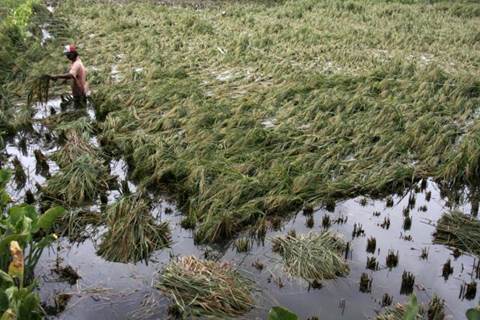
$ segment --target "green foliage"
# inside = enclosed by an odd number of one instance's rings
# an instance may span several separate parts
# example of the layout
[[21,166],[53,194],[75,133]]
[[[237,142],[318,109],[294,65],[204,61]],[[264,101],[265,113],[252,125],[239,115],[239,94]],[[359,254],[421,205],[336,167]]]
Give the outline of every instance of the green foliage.
[[298,316],[287,309],[283,307],[275,306],[277,307],[272,307],[269,312],[267,320],[298,320]]
[[419,305],[417,301],[417,299],[415,295],[411,295],[410,300],[407,306],[406,307],[404,318],[404,320],[415,320],[417,319],[417,315],[419,311]]
[[0,315],[2,320],[35,320],[44,318],[44,313],[40,304],[40,299],[38,295],[34,290],[34,285],[26,287],[17,287],[13,278],[8,274],[0,270]]
[[476,307],[478,308],[472,308],[467,310],[466,315],[467,319],[470,320],[480,320],[480,308]]
[[[0,270],[6,270],[10,261],[9,246],[11,241],[17,241],[22,249],[27,250],[25,257],[25,280],[27,285],[32,279],[34,269],[44,249],[51,245],[56,238],[54,234],[49,233],[56,220],[63,215],[65,210],[61,207],[55,207],[48,210],[41,215],[37,213],[34,207],[30,205],[16,205],[9,208],[5,209],[9,201],[5,192],[4,186],[8,178],[8,174],[4,170],[0,170],[0,193],[4,197],[0,204],[3,213],[0,218]],[[39,237],[39,232],[44,235]]]
[[5,187],[10,177],[10,172],[0,169],[0,311],[1,319],[35,320],[43,318],[44,313],[40,305],[40,300],[38,294],[34,292],[35,284],[33,280],[33,273],[36,265],[44,249],[48,247],[57,238],[55,234],[50,233],[55,221],[64,214],[64,209],[60,207],[51,208],[41,215],[37,213],[34,207],[29,205],[15,205],[7,208],[10,202],[10,198],[6,192]]

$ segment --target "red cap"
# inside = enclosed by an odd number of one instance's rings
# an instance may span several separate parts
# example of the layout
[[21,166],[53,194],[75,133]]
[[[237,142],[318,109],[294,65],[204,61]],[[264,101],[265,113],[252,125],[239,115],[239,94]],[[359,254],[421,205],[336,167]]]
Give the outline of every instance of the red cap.
[[64,53],[73,53],[77,52],[76,49],[75,45],[71,44],[70,45],[66,45],[64,48]]

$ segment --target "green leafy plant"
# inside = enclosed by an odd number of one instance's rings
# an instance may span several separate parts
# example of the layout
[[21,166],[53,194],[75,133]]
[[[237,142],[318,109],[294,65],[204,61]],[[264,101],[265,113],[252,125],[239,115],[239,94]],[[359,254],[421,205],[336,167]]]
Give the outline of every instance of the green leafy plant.
[[267,320],[298,320],[298,316],[289,310],[283,307],[277,306],[271,308],[268,314]]
[[57,238],[55,234],[49,233],[56,220],[64,214],[65,209],[61,207],[55,207],[48,210],[40,215],[33,206],[24,204],[13,206],[7,209],[6,207],[10,200],[9,195],[5,192],[4,187],[10,176],[10,173],[0,169],[0,207],[3,213],[0,218],[0,270],[6,270],[10,259],[8,249],[12,241],[17,241],[22,250],[26,250],[25,259],[25,276],[24,280],[26,284],[33,280],[33,271],[44,249],[48,247]]
[[480,308],[478,307],[474,308],[472,308],[467,310],[466,315],[467,319],[470,320],[480,320]]
[[8,273],[0,269],[0,312],[2,320],[33,320],[42,319],[44,314],[40,304],[40,300],[38,294],[34,292],[35,283],[25,287],[23,285],[24,262],[23,257],[23,253],[17,241],[12,241],[10,244],[10,251],[12,255],[12,261],[8,269]]

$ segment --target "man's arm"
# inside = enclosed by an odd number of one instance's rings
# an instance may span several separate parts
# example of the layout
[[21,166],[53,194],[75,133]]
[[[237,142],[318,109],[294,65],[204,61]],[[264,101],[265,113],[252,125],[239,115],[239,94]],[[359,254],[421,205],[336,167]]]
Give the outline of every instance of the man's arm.
[[67,80],[72,79],[75,77],[70,73],[64,73],[66,74],[52,75],[51,74],[50,79],[55,80],[62,79]]

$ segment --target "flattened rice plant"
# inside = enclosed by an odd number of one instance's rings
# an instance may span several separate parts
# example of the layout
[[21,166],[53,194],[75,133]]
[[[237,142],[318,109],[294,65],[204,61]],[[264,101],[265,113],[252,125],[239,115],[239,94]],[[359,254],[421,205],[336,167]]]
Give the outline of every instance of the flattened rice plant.
[[282,257],[285,269],[290,275],[300,277],[310,282],[326,280],[331,279],[348,274],[349,270],[348,266],[342,254],[345,249],[346,245],[345,241],[338,235],[330,231],[326,231],[321,233],[310,233],[303,235],[292,236],[290,235],[277,237],[272,239],[273,249],[276,252]]
[[53,155],[53,160],[62,168],[63,168],[71,164],[81,157],[85,155],[89,156],[93,159],[99,156],[100,152],[87,140],[88,136],[83,135],[77,131],[73,130],[70,130],[65,133],[65,138],[66,140],[63,146],[57,151]]
[[253,307],[254,303],[251,293],[253,289],[253,283],[239,273],[228,263],[224,263],[205,260],[200,260],[191,256],[187,256],[171,262],[164,270],[155,286],[165,293],[175,304],[186,317],[207,317],[211,316],[221,318],[237,316],[245,313]]
[[64,168],[49,179],[46,187],[44,190],[45,194],[50,198],[62,201],[69,205],[79,205],[85,202],[94,200],[100,192],[108,188],[108,174],[106,169],[102,162],[87,154],[81,156],[71,163],[65,166]]
[[477,256],[478,258],[480,255],[480,221],[475,218],[464,214],[458,211],[451,211],[453,212],[446,213],[438,220],[435,233],[434,234],[434,243],[450,246]]
[[[142,185],[166,187],[177,194],[183,211],[197,220],[195,234],[197,241],[221,241],[269,216],[285,215],[299,209],[303,203],[320,204],[355,196],[391,194],[423,178],[432,178],[454,188],[477,184],[480,176],[479,118],[480,88],[478,61],[478,20],[476,3],[414,1],[410,4],[396,5],[392,16],[392,4],[380,1],[365,1],[341,6],[338,1],[287,0],[280,5],[268,5],[264,2],[225,2],[203,11],[189,7],[159,7],[152,1],[127,1],[116,7],[105,1],[64,1],[57,7],[56,14],[69,21],[83,47],[82,59],[96,71],[89,73],[89,80],[95,87],[102,124],[100,135],[117,155],[126,157],[135,177]],[[33,67],[33,74],[41,74],[59,68],[47,57]],[[442,32],[443,38],[432,37],[432,30]]]
[[136,195],[130,195],[122,198],[108,208],[106,214],[108,230],[101,243],[98,250],[98,254],[110,261],[121,262],[136,262],[142,260],[148,261],[150,254],[156,250],[169,246],[171,239],[171,234],[168,222],[157,222],[151,214],[147,202]]

